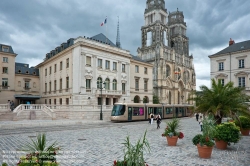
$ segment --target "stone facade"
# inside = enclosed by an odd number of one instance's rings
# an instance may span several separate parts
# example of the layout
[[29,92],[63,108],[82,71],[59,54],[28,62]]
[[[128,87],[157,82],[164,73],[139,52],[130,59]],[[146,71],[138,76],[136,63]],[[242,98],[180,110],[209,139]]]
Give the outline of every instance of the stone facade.
[[184,21],[184,17],[183,12],[179,11],[173,12],[168,14],[165,8],[165,0],[147,0],[147,6],[144,13],[145,25],[141,29],[141,40],[142,44],[140,49],[139,47],[137,51],[139,57],[145,61],[151,63],[153,66],[153,91],[154,95],[158,96],[161,103],[174,104],[188,103],[187,99],[192,91],[196,89],[196,76],[193,63],[193,56],[189,54],[189,40],[186,34],[186,24]]
[[250,40],[237,43],[236,43],[231,39],[230,38],[229,45],[229,46],[215,54],[209,56],[210,60],[210,66],[211,70],[210,75],[211,79],[214,79],[218,81],[220,80],[223,84],[227,84],[229,82],[233,82],[234,86],[238,86],[245,87],[245,90],[246,94],[250,95]]

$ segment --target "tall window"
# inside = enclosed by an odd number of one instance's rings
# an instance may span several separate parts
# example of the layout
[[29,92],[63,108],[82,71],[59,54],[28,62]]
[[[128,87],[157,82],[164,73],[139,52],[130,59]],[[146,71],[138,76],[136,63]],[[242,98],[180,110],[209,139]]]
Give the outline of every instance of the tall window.
[[62,98],[59,99],[60,105],[62,105]]
[[69,68],[69,58],[67,58],[66,61],[66,68]]
[[58,81],[54,80],[54,91],[56,91],[57,82]]
[[56,99],[54,99],[54,105],[56,105]]
[[49,73],[50,75],[52,71],[52,67],[50,65],[49,69]]
[[91,66],[91,57],[87,56],[86,57],[86,64],[87,66]]
[[51,92],[51,82],[49,82],[49,92]]
[[224,70],[224,62],[219,62],[219,71]]
[[238,86],[241,87],[245,87],[245,77],[238,77]]
[[102,78],[100,77],[98,77],[97,82],[97,87],[98,89],[102,88],[102,84],[101,86],[102,82]]
[[110,69],[110,61],[106,60],[105,63],[105,67],[106,69]]
[[86,79],[86,88],[87,90],[91,89],[91,79]]
[[106,77],[105,84],[105,88],[106,90],[110,90],[110,80],[107,78]]
[[69,105],[69,98],[66,98],[66,105]]
[[122,72],[125,72],[125,64],[122,64]]
[[59,89],[60,87],[60,93],[62,89],[62,79],[60,79],[60,85]]
[[45,83],[45,92],[47,92],[47,83]]
[[223,87],[224,85],[224,79],[218,79],[218,80],[222,85]]
[[144,74],[147,74],[147,69],[148,68],[144,67]]
[[135,79],[135,91],[139,91],[139,79]]
[[113,62],[113,70],[115,70],[116,72],[117,68],[117,62]]
[[8,63],[8,57],[3,57],[3,61],[4,63]]
[[126,92],[126,87],[125,89],[126,85],[125,83],[122,83],[122,94],[125,94]]
[[171,71],[169,66],[167,64],[166,69],[166,77],[170,76]]
[[25,81],[25,89],[29,89],[30,88],[30,84],[29,86],[30,82],[29,81]]
[[56,63],[54,66],[54,73],[56,73],[57,65]]
[[3,66],[2,73],[7,74],[8,74],[8,67],[4,67]]
[[135,72],[138,73],[139,73],[139,66],[135,65]]
[[113,81],[113,90],[117,90],[117,80],[115,78]]
[[240,59],[239,62],[239,68],[244,68],[244,59]]
[[2,87],[6,87],[4,88],[8,87],[8,78],[2,78]]
[[66,77],[66,89],[70,88],[69,87],[69,77]]
[[45,70],[45,76],[47,76],[47,67]]
[[101,68],[102,68],[102,59],[98,59],[98,67]]
[[144,91],[147,92],[148,90],[148,80],[144,80]]
[[63,62],[61,60],[60,65],[60,70],[62,70],[63,66]]

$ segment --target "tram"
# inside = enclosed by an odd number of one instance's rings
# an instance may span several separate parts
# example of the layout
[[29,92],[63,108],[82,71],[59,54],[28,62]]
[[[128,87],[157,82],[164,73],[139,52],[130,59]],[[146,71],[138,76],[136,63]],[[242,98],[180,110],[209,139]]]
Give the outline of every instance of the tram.
[[173,105],[165,104],[158,104],[138,103],[115,103],[112,110],[111,115],[111,121],[133,121],[144,120],[148,120],[148,116],[152,113],[154,114],[154,119],[159,114],[161,115],[161,119],[162,118],[185,117],[190,115],[192,111],[188,108],[194,105],[184,104],[177,104]]

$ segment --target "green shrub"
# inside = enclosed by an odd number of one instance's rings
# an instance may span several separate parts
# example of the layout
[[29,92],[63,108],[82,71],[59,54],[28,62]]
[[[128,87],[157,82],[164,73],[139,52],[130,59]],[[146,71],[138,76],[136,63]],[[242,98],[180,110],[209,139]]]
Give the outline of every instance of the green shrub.
[[175,136],[179,136],[179,132],[176,130],[180,129],[181,125],[180,127],[180,121],[177,119],[176,118],[172,119],[170,122],[166,122],[167,126],[165,129],[164,133],[162,134],[165,136],[171,136],[169,137]]
[[216,126],[216,131],[214,137],[215,138],[219,141],[222,140],[228,143],[229,146],[230,144],[231,143],[237,143],[239,141],[240,137],[240,132],[238,131],[240,131],[239,127],[237,127],[234,123],[226,122]]
[[8,164],[6,163],[2,163],[2,166],[8,166]]
[[241,128],[244,129],[250,129],[250,119],[248,117],[244,116],[239,116],[239,119],[235,120],[235,124]]

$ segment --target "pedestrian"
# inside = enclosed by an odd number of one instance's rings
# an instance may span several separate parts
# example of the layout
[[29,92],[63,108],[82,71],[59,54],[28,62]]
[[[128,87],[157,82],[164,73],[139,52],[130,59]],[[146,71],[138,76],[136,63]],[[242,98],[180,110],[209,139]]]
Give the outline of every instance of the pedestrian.
[[157,122],[157,129],[160,128],[161,118],[160,114],[158,113],[156,120]]
[[151,122],[151,114],[149,112],[148,119],[149,125]]
[[197,122],[198,121],[199,115],[197,112],[195,115],[196,117]]
[[15,110],[14,109],[14,103],[12,99],[11,104],[11,111]]
[[199,119],[199,124],[201,128],[201,131],[203,131],[203,126],[202,128],[203,124],[202,121],[203,123],[203,119],[201,115]]
[[154,114],[152,112],[150,116],[151,120],[151,126],[153,124]]

